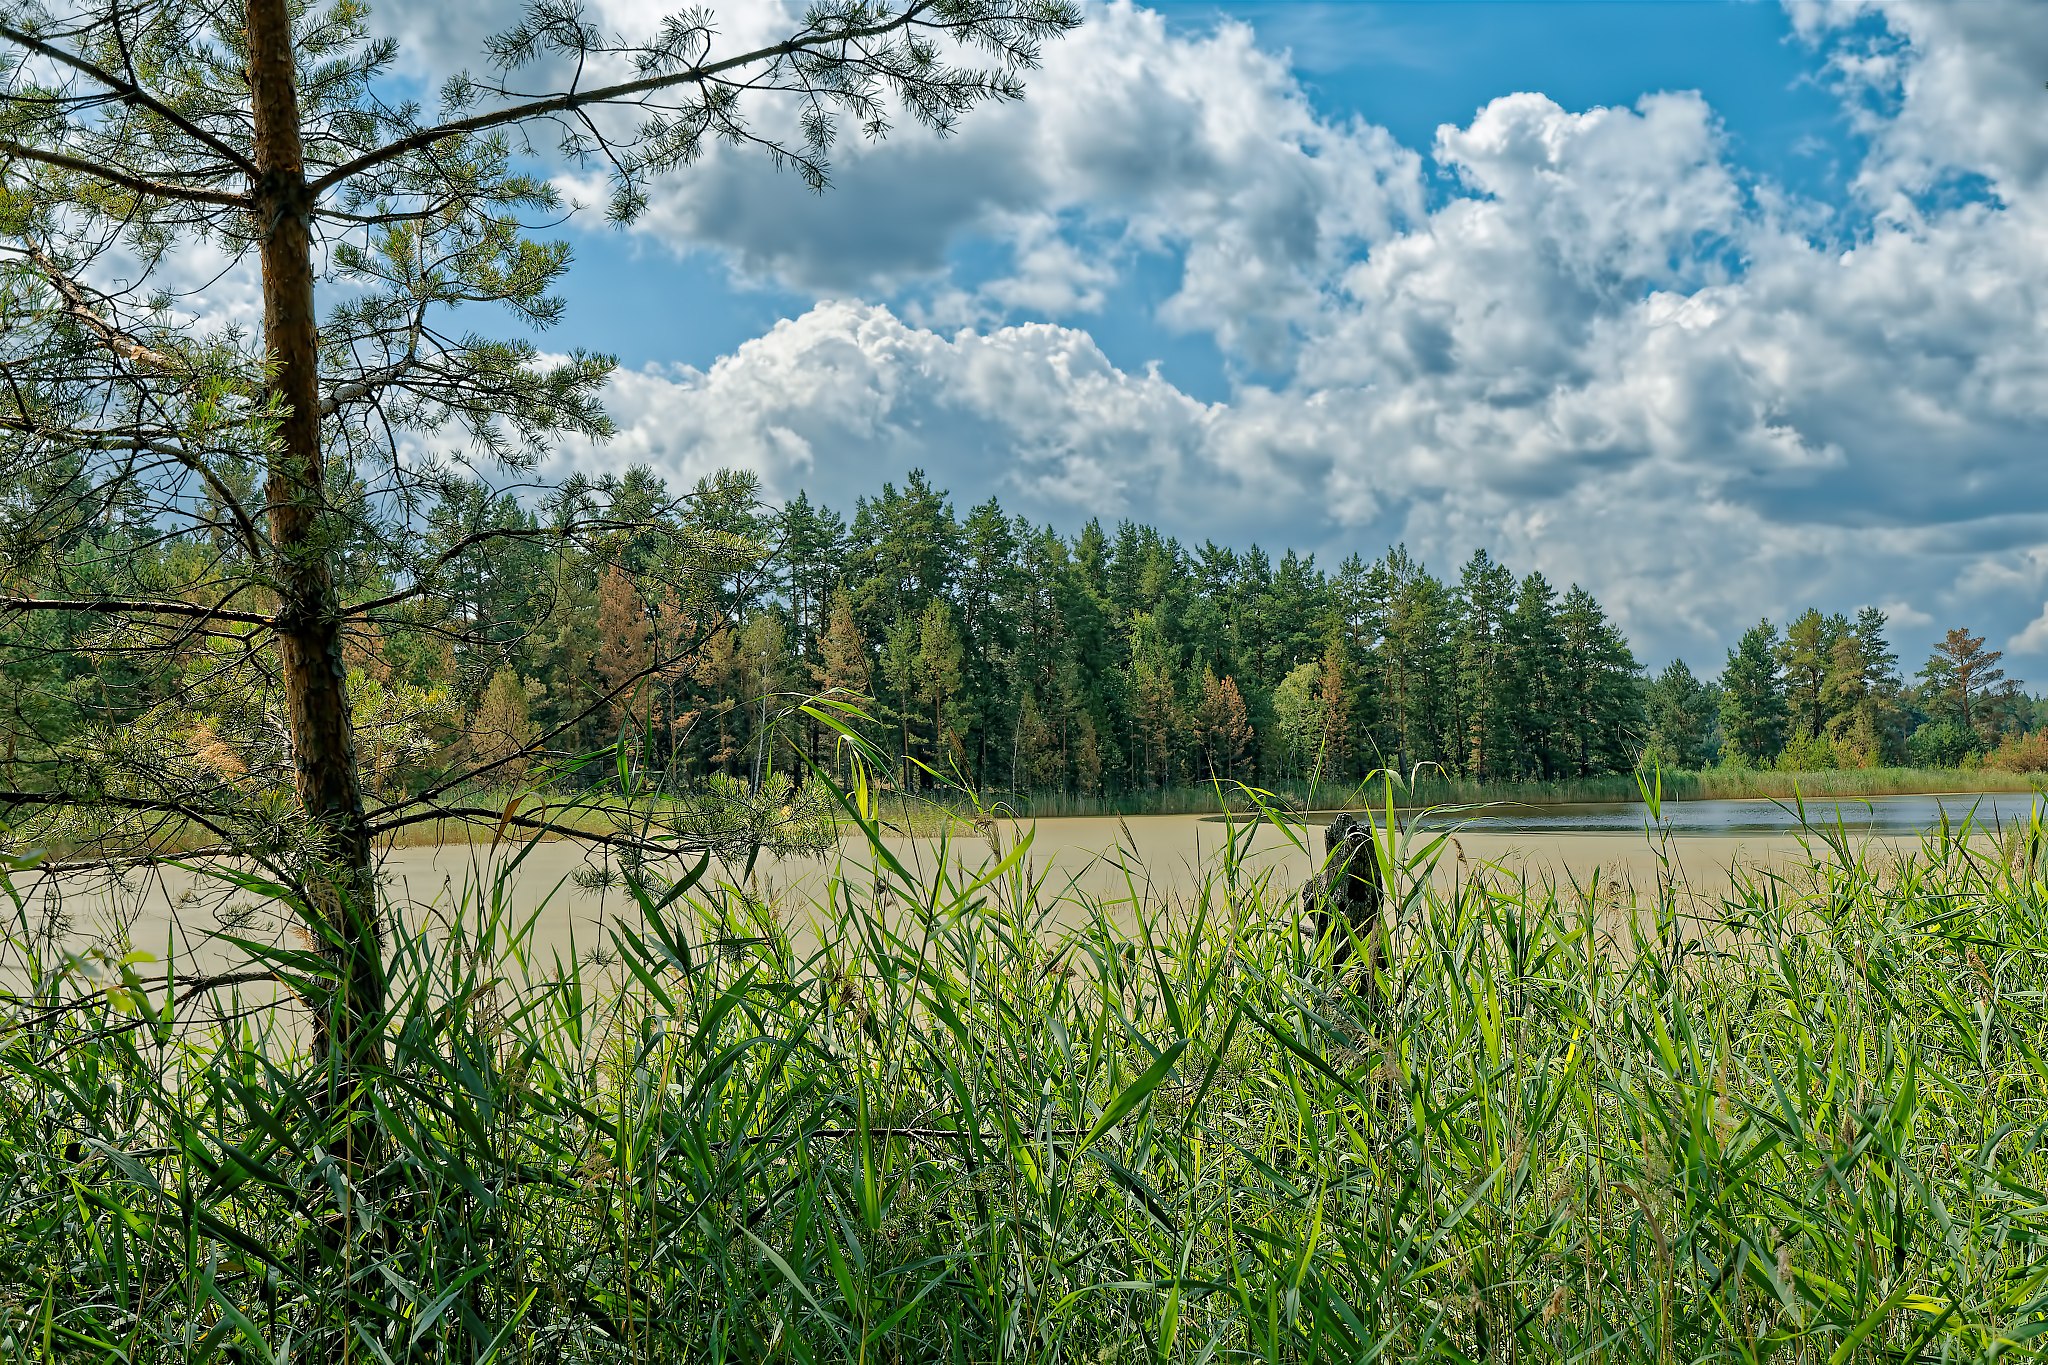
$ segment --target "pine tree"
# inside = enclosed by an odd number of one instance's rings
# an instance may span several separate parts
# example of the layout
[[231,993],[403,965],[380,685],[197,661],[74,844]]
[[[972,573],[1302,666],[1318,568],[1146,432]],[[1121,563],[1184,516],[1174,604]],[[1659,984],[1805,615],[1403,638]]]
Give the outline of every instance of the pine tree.
[[918,693],[922,670],[920,657],[921,617],[902,615],[889,624],[882,647],[879,674],[885,685],[884,696],[878,698],[884,717],[893,717],[897,728],[900,789],[907,792],[915,789],[913,778],[914,729],[920,722]]
[[960,567],[960,529],[945,491],[933,487],[922,470],[912,469],[901,489],[886,481],[876,497],[858,499],[850,533],[845,575],[863,631],[881,633],[899,618],[919,619],[929,603],[945,595],[956,581]]
[[1511,746],[1503,767],[1514,775],[1548,777],[1564,772],[1568,762],[1583,770],[1591,740],[1590,727],[1573,714],[1589,697],[1595,667],[1588,637],[1575,641],[1577,649],[1568,649],[1553,590],[1539,571],[1524,577],[1504,630],[1506,708]]
[[1131,766],[1135,777],[1152,785],[1165,786],[1175,778],[1176,742],[1182,730],[1177,682],[1181,666],[1156,617],[1145,611],[1132,618],[1130,633],[1130,677],[1132,737],[1137,749]]
[[1196,719],[1202,742],[1206,775],[1212,780],[1235,780],[1240,765],[1249,753],[1254,736],[1244,701],[1233,679],[1227,676],[1219,679],[1212,670],[1204,667]]
[[654,660],[651,623],[637,589],[621,567],[610,565],[600,583],[596,625],[599,644],[593,663],[615,727],[645,721],[645,706]]
[[1778,669],[1779,641],[1775,627],[1767,619],[1746,631],[1729,654],[1720,682],[1724,756],[1734,756],[1751,765],[1760,767],[1775,758],[1784,742],[1787,708]]
[[1049,722],[1031,694],[1027,690],[1016,704],[1014,769],[1010,780],[1011,789],[1022,791],[1054,790],[1064,786],[1066,765],[1058,734]]
[[781,617],[773,611],[762,611],[747,621],[738,634],[737,658],[745,688],[741,698],[748,706],[750,764],[748,782],[749,793],[758,793],[770,760],[772,698],[787,684],[786,631]]
[[1697,678],[1682,659],[1674,659],[1645,690],[1648,736],[1643,755],[1644,763],[1654,763],[1665,769],[1695,770],[1712,764],[1716,702],[1710,689]]
[[[843,693],[856,700],[865,701],[872,685],[873,663],[867,643],[862,637],[855,619],[851,598],[841,585],[833,590],[827,620],[819,645],[819,660],[811,666],[811,678],[817,687],[828,693]],[[816,761],[819,730],[813,726],[811,757]]]
[[1966,628],[1953,628],[1937,646],[1921,672],[1931,709],[1975,737],[1980,746],[1989,747],[2012,705],[2023,697],[2017,681],[2008,679],[1999,664],[2003,652],[1984,650],[1985,637],[1971,635]]
[[783,567],[782,577],[792,631],[790,650],[795,657],[809,660],[815,657],[819,639],[827,628],[827,616],[840,587],[847,532],[846,521],[835,511],[812,503],[801,490],[782,509],[777,518],[778,557]]
[[534,733],[529,711],[528,684],[511,668],[502,668],[493,676],[466,731],[474,760],[480,766],[488,766],[493,781],[514,786],[521,783],[527,774]]
[[960,702],[964,676],[964,650],[949,604],[943,600],[930,601],[919,620],[916,665],[916,695],[931,725],[929,764],[940,774],[958,772],[964,755],[960,737],[968,721]]
[[1506,624],[1517,585],[1512,574],[1480,549],[1462,569],[1458,593],[1462,614],[1457,633],[1457,686],[1455,696],[1460,763],[1464,772],[1481,781],[1497,780],[1511,774],[1513,740],[1506,662]]
[[1343,781],[1349,778],[1351,696],[1350,673],[1341,638],[1333,634],[1324,649],[1318,675],[1316,699],[1320,714],[1319,771],[1324,778]]
[[1903,715],[1895,656],[1887,641],[1885,613],[1866,606],[1849,628],[1838,633],[1831,650],[1822,699],[1829,716],[1829,734],[1839,761],[1848,766],[1881,766],[1905,761]]
[[1622,633],[1608,620],[1596,599],[1578,584],[1571,585],[1558,612],[1559,646],[1563,663],[1554,706],[1561,717],[1557,745],[1565,760],[1554,771],[1579,775],[1626,770],[1634,763],[1645,726],[1641,670]]
[[1848,623],[1839,615],[1825,616],[1811,607],[1792,621],[1778,650],[1778,660],[1786,698],[1788,724],[1794,737],[1817,740],[1827,732],[1832,715],[1828,703],[1828,679],[1837,643],[1848,634]]
[[1005,516],[997,500],[993,498],[973,508],[962,524],[960,574],[953,588],[965,653],[965,691],[971,734],[967,749],[972,757],[972,776],[979,785],[988,783],[991,749],[1006,734],[1014,733],[1014,689],[1005,684],[1015,669],[1022,613],[1019,605],[1024,592],[1020,562],[1021,544],[1020,529]]
[[813,679],[823,690],[848,692],[856,697],[864,697],[870,687],[873,669],[868,647],[855,620],[851,599],[841,586],[833,591],[827,621],[821,641],[819,662],[813,666]]

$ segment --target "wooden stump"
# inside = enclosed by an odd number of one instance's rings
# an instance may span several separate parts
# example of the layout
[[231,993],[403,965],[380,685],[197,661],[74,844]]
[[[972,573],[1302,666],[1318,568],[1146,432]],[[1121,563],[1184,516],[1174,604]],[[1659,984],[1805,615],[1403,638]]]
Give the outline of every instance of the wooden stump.
[[1363,948],[1366,981],[1380,964],[1385,893],[1370,822],[1347,812],[1336,817],[1326,829],[1326,860],[1321,870],[1302,888],[1299,932],[1310,949],[1334,929],[1333,963],[1341,966],[1351,961],[1356,950]]

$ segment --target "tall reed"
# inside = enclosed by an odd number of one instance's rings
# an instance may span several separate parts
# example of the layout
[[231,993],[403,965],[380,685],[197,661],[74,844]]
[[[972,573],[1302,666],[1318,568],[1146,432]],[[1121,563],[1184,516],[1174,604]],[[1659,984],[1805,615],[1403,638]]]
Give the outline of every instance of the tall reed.
[[[866,801],[845,803],[865,832],[814,904],[765,906],[708,873],[632,883],[636,911],[596,954],[545,961],[504,907],[526,851],[503,846],[450,912],[453,930],[393,947],[389,1070],[365,1082],[379,1144],[367,1166],[343,1166],[288,1007],[238,1017],[233,994],[153,985],[142,962],[67,954],[12,883],[14,996],[0,1061],[0,1350],[16,1360],[646,1361],[1977,1360],[2032,1354],[2048,1329],[2048,830],[1939,830],[1903,853],[1811,827],[1805,864],[1698,903],[1675,889],[1558,888],[1500,866],[1460,866],[1447,891],[1430,874],[1455,845],[1381,824],[1379,852],[1399,924],[1384,972],[1359,981],[1298,932],[1294,890],[1246,863],[1244,828],[1190,895],[1087,899],[1036,867],[1029,831],[997,823],[914,871],[889,854]],[[318,956],[249,945],[255,968],[309,991]]]

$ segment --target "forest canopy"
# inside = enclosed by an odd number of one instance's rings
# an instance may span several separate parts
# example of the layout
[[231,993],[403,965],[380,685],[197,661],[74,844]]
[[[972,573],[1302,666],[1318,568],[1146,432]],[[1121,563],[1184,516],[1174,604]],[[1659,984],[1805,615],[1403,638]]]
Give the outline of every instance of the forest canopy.
[[[885,780],[912,791],[956,783],[990,795],[1058,792],[1105,797],[1215,780],[1349,787],[1383,766],[1406,774],[1422,764],[1483,784],[1626,773],[1643,760],[1675,768],[1940,766],[2025,758],[2036,709],[1980,638],[1954,630],[1913,680],[1901,676],[1882,612],[1800,614],[1782,631],[1764,621],[1741,636],[1715,678],[1675,661],[1651,678],[1591,592],[1511,569],[1482,549],[1444,578],[1398,547],[1326,568],[1311,554],[1184,544],[1146,524],[1089,522],[1070,534],[1008,514],[995,498],[961,512],[916,469],[840,511],[798,496],[770,506],[752,475],[728,470],[681,491],[640,467],[523,498],[469,479],[447,479],[422,514],[422,550],[438,567],[438,592],[410,597],[348,633],[348,677],[363,766],[374,794],[392,802],[466,772],[477,789],[572,788],[591,779],[575,760],[623,744],[648,782],[675,791],[728,782],[745,791],[830,753],[829,733],[788,715],[800,697],[835,690],[861,707],[867,737],[893,760]],[[105,652],[93,618],[44,614],[4,626],[9,786],[82,735],[137,735],[194,782],[286,784],[276,720],[221,687],[210,705],[163,715],[160,701],[208,694],[192,682],[220,665],[221,641],[202,637],[129,665]],[[80,576],[117,561],[164,593],[200,596],[206,529],[137,521],[112,506],[79,526],[70,554]],[[401,569],[368,541],[344,549],[352,596],[402,595]]]

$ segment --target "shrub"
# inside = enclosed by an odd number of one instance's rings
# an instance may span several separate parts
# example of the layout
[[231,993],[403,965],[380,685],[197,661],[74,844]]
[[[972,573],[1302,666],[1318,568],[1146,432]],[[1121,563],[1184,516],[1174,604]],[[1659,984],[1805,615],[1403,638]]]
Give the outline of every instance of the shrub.
[[1979,749],[1977,737],[1970,729],[1950,720],[1926,722],[1918,727],[1908,739],[1908,749],[1913,765],[1926,768],[1951,768],[1960,766]]
[[2038,731],[2008,735],[1984,758],[1985,766],[2015,773],[2048,773],[2048,726]]
[[1774,765],[1781,772],[1809,772],[1832,771],[1842,766],[1839,760],[1835,746],[1826,736],[1800,736],[1792,739],[1779,754]]

